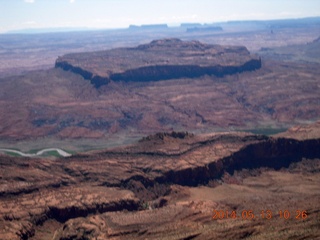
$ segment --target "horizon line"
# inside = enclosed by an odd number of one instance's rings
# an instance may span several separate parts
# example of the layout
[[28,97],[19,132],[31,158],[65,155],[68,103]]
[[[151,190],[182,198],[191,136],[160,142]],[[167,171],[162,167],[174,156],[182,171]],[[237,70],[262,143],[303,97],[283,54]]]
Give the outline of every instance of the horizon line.
[[224,24],[240,22],[242,23],[249,22],[261,22],[284,21],[304,20],[311,19],[319,19],[320,21],[320,16],[308,16],[310,17],[284,18],[260,19],[242,20],[244,19],[234,20],[230,20],[214,22],[191,22],[191,21],[175,23],[166,23],[164,22],[160,23],[138,24],[130,24],[125,27],[112,27],[106,28],[96,27],[98,28],[82,26],[78,27],[58,27],[36,28],[26,28],[14,30],[10,30],[5,32],[0,32],[0,35],[20,34],[31,35],[41,34],[58,33],[78,32],[95,31],[101,31],[124,30],[129,30],[131,26],[140,27],[165,25],[169,28],[180,28],[184,24],[192,24],[211,25]]

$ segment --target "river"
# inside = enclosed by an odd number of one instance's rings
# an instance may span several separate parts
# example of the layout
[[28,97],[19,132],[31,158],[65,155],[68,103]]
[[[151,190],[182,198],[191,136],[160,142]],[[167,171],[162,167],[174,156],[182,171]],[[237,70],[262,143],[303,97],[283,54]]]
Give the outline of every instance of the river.
[[27,157],[31,157],[40,156],[45,153],[47,152],[56,151],[60,156],[64,157],[68,157],[72,156],[72,155],[61,149],[57,148],[53,148],[43,149],[35,153],[24,153],[20,151],[16,150],[8,149],[4,149],[0,148],[0,152],[9,153],[13,153],[21,155],[19,156]]

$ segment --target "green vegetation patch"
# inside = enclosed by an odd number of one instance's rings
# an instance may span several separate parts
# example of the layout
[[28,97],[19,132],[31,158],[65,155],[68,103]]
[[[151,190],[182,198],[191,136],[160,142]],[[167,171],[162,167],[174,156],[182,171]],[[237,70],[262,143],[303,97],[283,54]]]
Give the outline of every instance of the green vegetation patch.
[[4,151],[6,152],[2,152],[10,156],[17,157],[21,157],[21,155],[17,153],[12,152],[8,152]]
[[42,156],[49,157],[50,156],[57,157],[59,157],[57,158],[62,157],[56,150],[52,150],[54,151],[49,151],[42,154]]
[[264,135],[269,136],[273,135],[287,131],[287,128],[258,128],[256,129],[249,129],[244,131],[247,132],[248,132],[259,135]]

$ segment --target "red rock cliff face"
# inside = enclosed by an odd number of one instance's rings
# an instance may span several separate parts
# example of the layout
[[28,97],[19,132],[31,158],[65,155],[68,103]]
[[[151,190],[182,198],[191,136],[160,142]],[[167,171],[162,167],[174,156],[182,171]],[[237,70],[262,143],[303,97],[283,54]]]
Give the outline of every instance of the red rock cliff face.
[[92,84],[98,87],[106,84],[110,81],[130,81],[141,82],[154,81],[183,78],[196,78],[205,75],[214,75],[220,77],[227,75],[249,71],[253,71],[261,68],[261,59],[256,56],[251,55],[245,47],[234,46],[234,47],[204,44],[195,41],[191,42],[184,42],[178,39],[155,40],[149,44],[140,45],[136,48],[129,48],[115,49],[101,52],[77,54],[70,54],[57,59],[55,67],[59,68],[79,74],[84,78],[90,80]]
[[156,66],[144,67],[136,69],[126,71],[122,73],[112,74],[110,77],[111,80],[116,81],[135,81],[133,82],[168,80],[168,79],[191,78],[195,78],[200,77],[204,75],[213,75],[218,77],[222,77],[228,75],[239,73],[246,71],[253,71],[261,68],[261,59],[253,59],[240,66],[223,66],[203,67],[195,65],[175,66],[171,65],[161,66],[162,65]]
[[204,166],[192,167],[181,170],[174,171],[172,170],[166,172],[160,177],[155,180],[160,183],[173,183],[188,186],[196,186],[200,184],[207,184],[212,179],[219,179],[226,171],[232,174],[235,170],[248,169],[252,169],[266,167],[277,170],[288,167],[292,163],[300,161],[304,158],[313,159],[320,158],[320,139],[315,139],[302,141],[298,141],[293,139],[271,139],[261,139],[257,142],[244,147],[231,155],[210,163]]
[[320,139],[300,140],[277,138],[272,138],[244,133],[232,134],[228,133],[205,136],[196,136],[192,134],[171,132],[173,133],[162,133],[147,137],[132,146],[118,148],[106,151],[100,151],[72,156],[70,158],[53,161],[48,159],[33,159],[0,157],[1,184],[0,205],[1,209],[0,216],[0,225],[5,231],[0,230],[0,239],[27,239],[34,235],[37,227],[51,218],[62,224],[69,220],[88,216],[94,214],[126,210],[134,212],[140,210],[145,201],[158,201],[157,206],[161,208],[166,202],[161,198],[169,195],[173,184],[183,186],[190,186],[207,185],[213,180],[219,180],[226,173],[232,173],[236,170],[266,167],[277,169],[288,167],[291,163],[300,161],[304,158],[312,159],[320,158]]

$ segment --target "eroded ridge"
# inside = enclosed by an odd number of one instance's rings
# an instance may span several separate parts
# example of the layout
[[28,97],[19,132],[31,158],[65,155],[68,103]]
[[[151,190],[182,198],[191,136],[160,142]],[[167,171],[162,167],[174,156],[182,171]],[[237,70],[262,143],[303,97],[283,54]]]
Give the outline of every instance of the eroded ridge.
[[[216,226],[209,218],[213,208],[228,209],[226,202],[219,202],[219,190],[219,184],[222,180],[232,185],[225,186],[232,196],[232,192],[246,191],[251,200],[246,205],[254,203],[253,193],[262,194],[261,185],[253,184],[243,187],[246,182],[245,177],[254,175],[265,168],[278,171],[283,168],[290,169],[293,163],[297,165],[304,159],[320,159],[320,138],[310,139],[275,138],[245,133],[220,133],[197,135],[185,132],[165,132],[145,137],[135,144],[102,151],[93,151],[53,161],[49,159],[29,158],[0,157],[0,238],[5,239],[70,239],[93,238],[101,235],[101,239],[121,237],[139,239],[156,236],[160,238],[168,234],[162,230],[167,228],[169,223],[178,226],[181,221],[194,226],[193,230],[182,228],[187,236],[199,235],[199,239],[206,239],[205,234]],[[311,175],[319,169],[317,160],[311,160],[295,171],[306,171],[303,184],[315,183],[308,193],[311,199],[316,199],[319,195],[312,195],[317,187],[317,175]],[[271,194],[279,194],[274,185],[278,175],[275,171],[269,190]],[[297,198],[287,198],[293,191],[289,186],[283,197],[283,203]],[[178,228],[170,228],[170,234],[179,235]],[[317,209],[307,208],[313,219]],[[239,204],[232,205],[232,209],[244,210]],[[157,230],[153,232],[152,222],[157,226]],[[289,180],[296,177],[286,173]],[[296,202],[297,210],[302,203]],[[199,199],[197,194],[205,194]],[[248,186],[257,190],[248,190]],[[273,211],[280,210],[273,206]],[[143,228],[146,232],[137,230]],[[206,230],[201,226],[208,226]],[[239,234],[241,229],[235,230]],[[232,239],[231,235],[225,239]],[[292,172],[301,177],[299,173]],[[269,204],[267,198],[265,204]],[[256,207],[256,211],[262,210]]]

